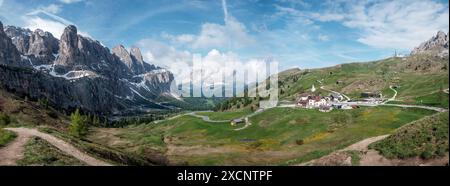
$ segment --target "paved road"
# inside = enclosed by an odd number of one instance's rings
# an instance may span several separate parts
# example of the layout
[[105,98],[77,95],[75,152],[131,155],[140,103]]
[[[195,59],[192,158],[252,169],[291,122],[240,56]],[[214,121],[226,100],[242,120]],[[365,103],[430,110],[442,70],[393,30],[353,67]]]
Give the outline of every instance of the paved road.
[[449,110],[447,109],[436,107],[427,106],[417,105],[410,105],[394,104],[381,104],[383,105],[390,106],[394,106],[406,108],[420,108],[429,110],[433,110],[439,112],[445,112]]
[[197,112],[193,112],[186,114],[192,116],[193,116],[201,119],[206,122],[219,123],[228,122],[231,120],[212,120],[207,116],[202,115],[198,115]]
[[105,162],[92,157],[89,155],[80,151],[76,148],[70,144],[49,134],[43,133],[36,129],[24,128],[4,128],[7,130],[15,132],[18,136],[15,141],[10,144],[6,147],[0,149],[0,165],[15,165],[17,160],[21,159],[23,156],[24,147],[26,143],[32,136],[36,136],[45,140],[60,150],[84,162],[88,165],[95,166],[111,166],[111,164]]
[[158,123],[169,120],[172,120],[182,116],[188,115],[190,113],[182,113],[184,114],[180,114],[173,116],[172,117],[160,120],[153,121],[153,123],[157,124]]

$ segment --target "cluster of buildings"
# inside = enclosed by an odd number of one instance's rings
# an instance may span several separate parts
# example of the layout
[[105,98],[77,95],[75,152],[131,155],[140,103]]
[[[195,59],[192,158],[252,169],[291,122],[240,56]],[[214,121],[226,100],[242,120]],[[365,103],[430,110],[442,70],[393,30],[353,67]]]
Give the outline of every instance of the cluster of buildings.
[[329,94],[331,95],[325,96],[311,95],[307,93],[302,93],[304,94],[300,94],[296,102],[296,106],[299,107],[311,109],[319,109],[319,111],[324,112],[329,112],[333,110],[334,109],[352,109],[356,108],[356,106],[352,106],[343,102],[344,98],[342,95],[334,93]]
[[368,104],[379,104],[383,102],[384,100],[382,94],[383,93],[377,92],[362,92],[361,95],[362,100],[360,100],[360,102]]

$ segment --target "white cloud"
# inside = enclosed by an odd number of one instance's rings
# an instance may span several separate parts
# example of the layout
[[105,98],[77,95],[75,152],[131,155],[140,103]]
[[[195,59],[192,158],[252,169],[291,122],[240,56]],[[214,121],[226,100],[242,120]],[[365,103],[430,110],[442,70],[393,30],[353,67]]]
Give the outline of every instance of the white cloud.
[[202,28],[200,33],[192,44],[192,48],[207,48],[222,47],[239,48],[245,46],[249,46],[255,41],[251,37],[247,32],[245,25],[244,25],[229,15],[227,20],[225,21],[225,25],[223,25],[212,23],[206,23],[202,25]]
[[323,41],[329,41],[329,36],[321,34],[318,35],[318,40]]
[[277,12],[273,15],[272,16],[273,19],[278,19],[282,17],[284,17],[288,19],[289,24],[300,24],[304,26],[311,26],[312,23],[313,25],[313,22],[310,17],[310,16],[307,15],[307,12],[298,10],[298,9],[290,7],[285,7],[277,5],[274,5]]
[[43,7],[39,8],[39,9],[50,13],[55,14],[59,13],[61,10],[61,6],[56,4],[50,4],[50,5]]
[[[29,13],[24,16],[23,17],[25,28],[29,28],[30,30],[41,29],[48,32],[52,33],[53,37],[60,38],[65,28],[69,25],[76,25],[73,23],[63,18],[41,9],[40,10],[36,10]],[[88,33],[83,31],[78,28],[78,33],[86,37],[91,37]]]
[[[366,0],[335,0],[331,1],[326,1],[320,6],[323,8],[313,12],[309,10],[300,10],[293,7],[284,7],[279,5],[275,5],[277,12],[272,16],[278,18],[282,17],[288,20],[286,25],[295,25],[294,22],[309,24],[312,26],[318,25],[313,22],[325,22],[336,21],[349,28],[360,31],[355,40],[372,47],[388,49],[410,50],[422,42],[427,40],[437,33],[438,30],[448,31],[449,23],[449,13],[448,4],[441,3],[437,1],[427,0],[397,0],[393,1],[387,0],[378,0],[374,1]],[[329,38],[319,36],[319,40],[328,40]],[[286,2],[291,0],[280,0]]]
[[449,13],[448,6],[431,0],[405,0],[387,1],[383,0],[381,1],[355,1],[336,3],[320,14],[313,14],[312,18],[321,21],[340,21],[344,26],[362,31],[357,41],[373,47],[393,49],[411,49],[435,35],[439,30],[448,31],[449,23]]
[[49,32],[52,33],[53,36],[57,38],[60,38],[66,25],[62,24],[59,22],[57,22],[40,18],[41,17],[31,17],[33,18],[28,18],[26,19],[26,23],[27,25],[25,27],[30,29],[31,30],[41,29]]
[[[193,54],[187,51],[181,51],[176,49],[161,42],[151,39],[142,39],[136,45],[142,50],[145,61],[168,69],[174,74],[177,80],[188,81],[190,78],[190,71],[192,68]],[[243,60],[236,54],[231,52],[223,53],[215,49],[213,49],[204,56],[202,55],[204,79],[209,79],[207,81],[222,82],[222,72],[232,73],[235,69],[250,69],[249,75],[255,74],[263,68],[265,68],[265,63],[261,63],[266,59],[253,59]],[[200,85],[200,82],[194,81],[194,85]],[[199,71],[194,73],[200,73]]]
[[161,37],[168,40],[172,43],[178,45],[182,45],[190,43],[194,41],[195,40],[195,36],[190,34],[172,35],[165,32],[164,31],[161,35]]
[[58,0],[62,3],[69,4],[76,3],[84,1],[85,0]]
[[310,4],[302,0],[278,0],[283,3],[288,3],[294,6],[300,6],[306,8],[310,8],[311,6]]
[[169,46],[161,42],[151,39],[142,39],[135,44],[143,51],[143,56],[146,61],[163,67],[170,68],[170,65],[175,65],[171,63],[191,63],[192,57],[191,53],[186,51],[180,51],[171,46]]
[[228,18],[228,10],[226,0],[222,0],[222,6],[224,14],[225,20],[229,19]]
[[250,35],[245,25],[232,16],[228,11],[225,0],[223,0],[222,3],[224,15],[224,24],[209,23],[205,23],[201,26],[201,30],[198,35],[186,34],[178,35],[176,36],[165,33],[164,32],[165,38],[180,45],[187,45],[195,49],[205,49],[226,47],[233,48],[239,48],[249,46],[251,46],[255,41]]
[[344,16],[342,14],[334,13],[311,13],[310,16],[314,19],[325,22],[328,21],[340,21],[344,19]]
[[0,0],[0,8],[3,4],[4,0]]

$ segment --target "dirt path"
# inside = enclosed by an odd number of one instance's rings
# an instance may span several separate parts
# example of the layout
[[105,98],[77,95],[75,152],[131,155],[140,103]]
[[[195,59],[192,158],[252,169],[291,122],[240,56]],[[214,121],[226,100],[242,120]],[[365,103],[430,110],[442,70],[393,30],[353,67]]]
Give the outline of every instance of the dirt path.
[[393,165],[393,163],[378,153],[378,151],[374,150],[368,148],[369,145],[373,143],[384,139],[388,137],[390,135],[382,135],[384,136],[379,136],[366,139],[352,145],[344,149],[340,150],[341,152],[350,151],[358,151],[362,153],[361,158],[359,162],[359,165],[364,166],[389,166]]
[[394,89],[393,86],[389,86],[389,87],[394,93],[394,95],[390,98],[384,101],[383,103],[386,103],[390,101],[395,101],[396,97],[398,93],[397,90]]
[[387,165],[391,165],[386,163],[387,159],[380,155],[379,155],[377,151],[373,150],[369,150],[368,147],[371,143],[384,139],[390,135],[381,135],[383,136],[378,136],[365,139],[349,146],[345,148],[334,152],[324,157],[300,164],[300,166],[340,166],[352,166],[351,160],[351,156],[346,152],[351,151],[356,151],[361,152],[361,156],[360,165],[365,166]]
[[251,125],[251,124],[252,123],[249,122],[245,123],[245,125],[243,127],[235,129],[233,130],[237,131],[245,129]]
[[358,164],[361,166],[440,166],[447,165],[449,156],[447,155],[443,157],[429,160],[424,160],[418,157],[405,159],[388,159],[380,155],[378,151],[368,148],[369,145],[380,140],[383,140],[390,135],[382,135],[384,136],[371,137],[356,143],[345,148],[334,152],[326,156],[304,163],[298,165],[301,166],[352,166],[352,157],[349,152],[357,152],[360,159]]
[[23,158],[23,154],[24,146],[27,142],[33,136],[25,134],[21,134],[23,135],[17,135],[17,137],[5,147],[1,148],[0,149],[0,166],[5,165],[16,165],[16,161],[21,159]]
[[11,144],[4,148],[0,149],[0,165],[15,165],[15,162],[20,159],[23,155],[24,145],[32,136],[36,136],[41,138],[45,140],[57,148],[66,153],[84,162],[89,165],[94,166],[111,166],[111,164],[105,162],[92,157],[80,151],[76,148],[68,143],[49,134],[43,133],[36,129],[22,128],[5,128],[5,130],[12,131],[16,133],[18,137]]
[[380,140],[384,139],[390,135],[381,135],[383,136],[379,136],[368,138],[356,143],[349,146],[344,149],[340,150],[341,151],[352,151],[350,150],[360,151],[367,150],[370,144]]

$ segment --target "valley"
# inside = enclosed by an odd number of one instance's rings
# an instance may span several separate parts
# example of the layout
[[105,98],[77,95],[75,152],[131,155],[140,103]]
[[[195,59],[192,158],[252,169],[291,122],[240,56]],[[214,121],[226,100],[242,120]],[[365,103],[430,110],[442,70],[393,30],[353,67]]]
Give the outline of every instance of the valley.
[[[121,129],[95,129],[88,139],[128,151],[145,152],[146,148],[163,152],[167,155],[170,162],[174,164],[205,165],[286,165],[298,163],[317,158],[366,138],[393,132],[397,128],[427,115],[435,113],[434,111],[410,108],[400,108],[384,106],[373,108],[369,107],[351,111],[336,111],[332,113],[324,113],[314,110],[290,108],[275,108],[267,110],[249,119],[252,124],[244,130],[235,131],[236,127],[231,126],[229,122],[208,122],[194,116],[188,115],[154,124],[150,123],[145,125],[131,126]],[[222,113],[207,113],[219,119],[225,119]],[[243,113],[236,113],[230,112],[230,114],[243,117]]]
[[[373,156],[390,165],[410,165],[401,160],[414,159],[413,165],[434,162],[448,165],[448,161],[442,161],[448,154],[448,133],[449,81],[448,35],[440,32],[430,40],[424,49],[418,48],[409,56],[393,56],[379,61],[347,63],[324,68],[310,69],[293,68],[278,73],[278,105],[271,108],[262,108],[259,104],[265,97],[249,97],[244,95],[257,90],[253,89],[241,91],[243,97],[223,98],[194,98],[174,97],[169,90],[174,77],[172,72],[144,61],[139,48],[135,47],[128,49],[121,45],[114,47],[111,52],[97,41],[79,35],[76,26],[67,26],[60,40],[41,30],[31,31],[11,26],[3,27],[0,22],[0,143],[0,165],[87,165],[100,166],[115,165],[119,166],[210,165],[347,165],[378,165]],[[410,135],[401,135],[406,130],[416,132]],[[29,36],[42,38],[38,41],[32,40]],[[412,143],[398,143],[404,139]],[[267,81],[259,82],[262,87]]]

